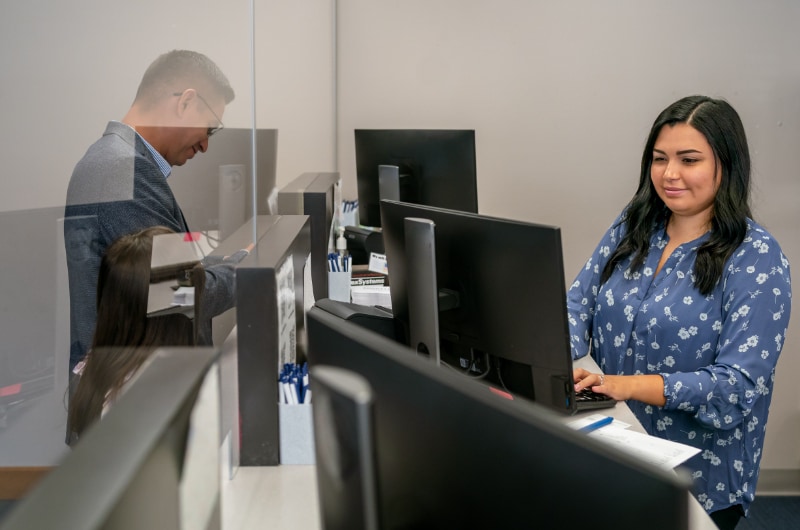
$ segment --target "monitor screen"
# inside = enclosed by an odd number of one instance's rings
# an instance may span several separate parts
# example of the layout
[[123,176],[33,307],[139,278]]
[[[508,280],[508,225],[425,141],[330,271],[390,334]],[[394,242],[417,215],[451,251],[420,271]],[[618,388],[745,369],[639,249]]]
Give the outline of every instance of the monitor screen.
[[[687,528],[688,519],[688,480],[668,470],[659,469],[564,425],[556,413],[525,400],[509,400],[422,357],[411,355],[407,347],[314,306],[308,314],[309,358],[312,369],[312,392],[316,367],[331,366],[354,372],[365,379],[372,390],[372,428],[359,428],[359,432],[372,432],[372,444],[355,444],[323,438],[346,428],[337,422],[338,429],[318,428],[315,404],[318,487],[338,487],[360,477],[376,477],[378,528],[564,528],[578,527],[607,528]],[[374,459],[340,453],[362,446],[374,452]],[[319,491],[320,500],[351,495],[347,492]],[[331,515],[341,529],[346,527],[334,505]],[[374,474],[354,468],[360,465],[369,465],[374,462]],[[325,527],[328,522],[327,504],[320,504]],[[362,513],[352,509],[353,521],[359,521]],[[602,478],[602,486],[595,488],[596,478]]]
[[[391,199],[477,213],[477,190],[475,130],[355,129],[355,144],[359,221],[361,225],[376,227],[381,225],[379,199]],[[380,192],[379,165],[397,168],[397,187],[387,195]]]
[[472,377],[484,379],[509,391],[565,412],[573,412],[575,407],[566,305],[566,296],[560,230],[555,227],[406,203],[382,201],[382,228],[387,258],[393,314],[409,338],[409,325],[414,308],[409,306],[409,290],[419,277],[420,263],[409,263],[405,224],[405,218],[427,219],[435,224],[435,279],[440,293],[448,293],[450,309],[443,309],[441,294],[438,316],[441,360]]

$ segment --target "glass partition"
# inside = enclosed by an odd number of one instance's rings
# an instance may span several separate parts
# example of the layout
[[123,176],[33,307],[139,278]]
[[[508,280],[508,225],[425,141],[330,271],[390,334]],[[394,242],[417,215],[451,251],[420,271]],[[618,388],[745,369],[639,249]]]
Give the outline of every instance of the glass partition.
[[[70,351],[70,304],[64,234],[65,203],[70,175],[89,147],[102,136],[110,120],[122,120],[130,108],[145,70],[157,56],[176,48],[197,51],[212,59],[228,79],[236,95],[219,117],[225,128],[209,138],[207,153],[198,153],[183,166],[175,166],[167,181],[191,229],[222,237],[257,214],[269,214],[269,193],[306,170],[335,171],[333,132],[333,0],[316,0],[298,5],[288,0],[234,0],[223,4],[209,0],[180,0],[127,4],[82,0],[66,4],[53,0],[39,0],[7,7],[0,21],[4,42],[0,55],[4,76],[0,96],[4,123],[0,153],[5,172],[0,182],[0,241],[5,265],[0,284],[0,479],[6,480],[3,469],[22,466],[54,466],[65,454],[66,404]],[[100,192],[104,182],[101,174],[93,190]]]

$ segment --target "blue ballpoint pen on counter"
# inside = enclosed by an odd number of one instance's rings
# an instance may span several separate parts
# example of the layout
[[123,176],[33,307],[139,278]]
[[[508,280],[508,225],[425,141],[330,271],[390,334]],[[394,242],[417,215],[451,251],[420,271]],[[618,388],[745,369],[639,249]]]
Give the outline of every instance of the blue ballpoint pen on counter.
[[613,420],[613,417],[609,416],[605,416],[600,419],[582,427],[577,430],[588,433],[610,424]]

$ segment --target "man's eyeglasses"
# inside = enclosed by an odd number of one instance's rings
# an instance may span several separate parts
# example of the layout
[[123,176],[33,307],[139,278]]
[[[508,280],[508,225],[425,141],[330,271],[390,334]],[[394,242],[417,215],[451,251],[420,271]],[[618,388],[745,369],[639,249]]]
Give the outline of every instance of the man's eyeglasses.
[[[224,125],[220,118],[219,118],[205,99],[198,93],[196,93],[197,97],[203,102],[219,124],[215,127],[207,127],[207,137],[210,137],[224,128]],[[179,97],[183,95],[183,92],[177,92],[172,95]]]

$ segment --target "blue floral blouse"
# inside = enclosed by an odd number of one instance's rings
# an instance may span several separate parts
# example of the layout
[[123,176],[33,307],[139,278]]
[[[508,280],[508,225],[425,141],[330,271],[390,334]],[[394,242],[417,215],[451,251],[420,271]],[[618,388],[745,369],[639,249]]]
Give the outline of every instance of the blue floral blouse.
[[625,224],[621,215],[607,232],[567,293],[572,354],[575,359],[590,353],[606,374],[662,374],[666,406],[658,407],[631,400],[627,402],[649,434],[699,448],[701,452],[685,463],[693,478],[693,494],[709,513],[740,503],[747,512],[754,497],[776,367],[790,318],[791,292],[789,264],[775,239],[763,228],[750,219],[744,241],[725,264],[722,277],[710,295],[704,296],[695,288],[693,271],[697,248],[708,238],[708,234],[677,247],[656,276],[654,272],[668,239],[664,226],[654,232],[646,261],[639,271],[629,270],[631,258],[621,263],[606,283],[599,283],[603,268],[624,234]]

